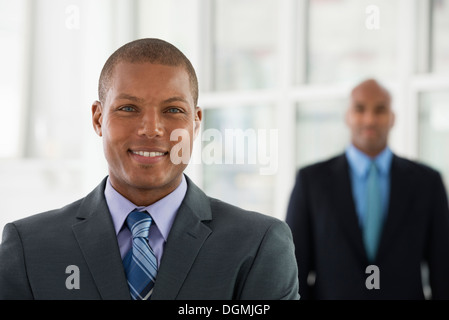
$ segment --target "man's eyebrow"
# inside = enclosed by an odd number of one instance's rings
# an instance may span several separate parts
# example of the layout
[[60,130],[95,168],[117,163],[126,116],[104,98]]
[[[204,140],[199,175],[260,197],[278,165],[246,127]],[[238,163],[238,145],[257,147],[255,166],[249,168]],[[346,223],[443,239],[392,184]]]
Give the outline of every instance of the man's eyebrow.
[[169,98],[163,101],[164,103],[181,102],[188,104],[189,104],[187,100],[183,98],[178,96],[174,96],[174,97]]
[[129,94],[123,93],[116,97],[116,99],[120,99],[129,100],[137,102],[142,102],[145,100],[143,99]]
[[[120,99],[129,100],[142,103],[144,100],[145,99],[141,98],[128,94],[124,93],[117,95],[116,99]],[[182,102],[188,104],[188,102],[185,98],[178,96],[174,96],[163,101],[163,103]]]

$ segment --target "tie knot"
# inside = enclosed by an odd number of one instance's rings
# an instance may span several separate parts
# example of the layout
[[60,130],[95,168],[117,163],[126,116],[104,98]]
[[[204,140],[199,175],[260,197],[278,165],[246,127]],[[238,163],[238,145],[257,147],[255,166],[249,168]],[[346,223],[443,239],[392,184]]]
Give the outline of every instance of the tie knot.
[[149,229],[152,222],[152,218],[146,211],[144,212],[133,210],[128,216],[126,220],[127,225],[132,234],[133,238],[141,237],[144,238],[148,238],[149,233]]
[[372,161],[370,161],[369,169],[368,170],[369,174],[377,174],[378,172],[378,168],[376,163],[373,159]]

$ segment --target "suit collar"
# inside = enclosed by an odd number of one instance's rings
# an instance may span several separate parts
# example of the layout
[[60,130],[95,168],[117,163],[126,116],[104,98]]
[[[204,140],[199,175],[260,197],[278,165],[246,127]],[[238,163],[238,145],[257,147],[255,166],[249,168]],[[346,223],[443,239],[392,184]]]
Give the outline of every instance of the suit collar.
[[104,191],[106,180],[105,178],[100,185],[95,189],[84,199],[79,208],[77,215],[79,222],[72,226],[73,232],[85,259],[98,290],[102,298],[107,300],[124,299],[130,299],[129,291],[126,278],[112,221],[104,196]]
[[153,292],[152,299],[157,300],[157,299],[172,300],[176,298],[202,246],[212,231],[204,222],[212,219],[212,214],[209,199],[187,176],[188,188],[183,202],[180,207],[167,240],[157,278]]
[[363,239],[362,232],[360,228],[356,212],[355,204],[352,193],[352,188],[350,180],[349,165],[345,154],[338,156],[332,164],[330,181],[332,181],[329,192],[332,198],[332,203],[335,207],[336,221],[343,230],[343,234],[348,238],[348,242],[359,256],[362,259],[366,259],[363,243]]
[[405,163],[403,159],[393,154],[391,172],[389,206],[387,215],[382,232],[378,252],[378,258],[380,258],[391,242],[406,219],[406,216],[409,211],[407,207],[411,204],[410,199],[413,199],[412,179],[413,173]]

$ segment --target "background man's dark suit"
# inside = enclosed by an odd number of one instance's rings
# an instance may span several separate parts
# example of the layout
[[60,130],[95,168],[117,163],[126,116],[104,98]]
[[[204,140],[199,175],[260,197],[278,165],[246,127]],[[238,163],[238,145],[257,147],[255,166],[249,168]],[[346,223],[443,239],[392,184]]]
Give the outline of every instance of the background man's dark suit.
[[[188,182],[188,190],[169,235],[151,299],[257,299],[262,296],[268,299],[298,299],[297,270],[290,230],[284,222],[267,216],[243,210],[207,196],[186,177]],[[0,265],[0,299],[131,299],[112,222],[104,196],[105,179],[97,188],[86,197],[61,209],[29,217],[5,226],[0,253],[0,262],[9,261]],[[69,275],[64,272],[69,265],[76,265],[80,272],[80,289],[66,289],[66,280]]]
[[[374,264],[378,266],[380,271],[380,289],[368,290],[365,285],[366,278],[371,274],[365,274],[365,269],[370,264],[367,259],[359,226],[352,195],[348,161],[345,155],[340,155],[329,160],[308,166],[299,170],[288,208],[287,221],[292,230],[296,251],[299,274],[299,286],[302,299],[424,299],[421,276],[421,262],[427,261],[429,265],[430,283],[434,298],[449,299],[449,221],[448,206],[445,190],[439,173],[428,167],[393,155],[391,170],[391,185],[389,209],[380,242],[377,259]],[[316,278],[313,285],[307,285],[307,278],[310,271],[314,271]]]

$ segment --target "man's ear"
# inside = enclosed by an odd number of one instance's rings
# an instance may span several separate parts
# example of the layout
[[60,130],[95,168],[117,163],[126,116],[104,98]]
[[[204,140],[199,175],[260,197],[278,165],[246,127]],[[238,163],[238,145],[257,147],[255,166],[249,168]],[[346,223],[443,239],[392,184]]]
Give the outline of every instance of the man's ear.
[[344,116],[345,123],[348,128],[349,126],[349,112],[350,112],[349,108],[348,108],[345,113]]
[[102,129],[103,111],[103,107],[101,103],[101,102],[97,100],[93,102],[92,107],[92,121],[95,132],[101,137],[102,135]]
[[391,116],[390,128],[394,128],[393,127],[395,124],[396,116],[394,112],[392,111],[390,112],[392,113]]
[[202,110],[199,106],[195,107],[195,111],[194,128],[194,138],[195,140],[199,132],[202,119]]

